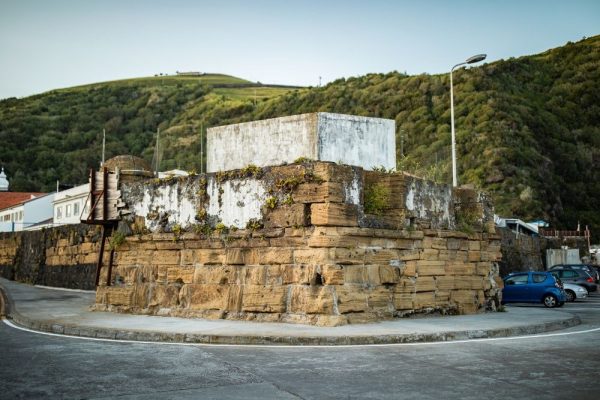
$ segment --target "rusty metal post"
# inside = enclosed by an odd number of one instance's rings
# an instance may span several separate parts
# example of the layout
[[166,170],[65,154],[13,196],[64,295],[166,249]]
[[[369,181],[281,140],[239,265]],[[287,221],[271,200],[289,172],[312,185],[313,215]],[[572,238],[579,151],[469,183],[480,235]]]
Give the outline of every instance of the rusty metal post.
[[109,255],[109,261],[107,277],[106,286],[111,286],[111,282],[112,272],[113,262],[115,250],[114,248],[111,248]]
[[95,286],[97,287],[99,284],[100,275],[102,264],[104,249],[104,245],[106,237],[106,226],[102,224],[102,230],[101,237],[100,248],[98,256],[96,272]]

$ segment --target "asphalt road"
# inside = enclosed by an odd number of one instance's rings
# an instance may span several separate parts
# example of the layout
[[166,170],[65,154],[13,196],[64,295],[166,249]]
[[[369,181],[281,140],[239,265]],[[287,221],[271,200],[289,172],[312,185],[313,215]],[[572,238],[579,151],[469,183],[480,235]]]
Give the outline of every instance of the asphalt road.
[[21,331],[0,322],[0,399],[66,398],[81,399],[119,398],[127,399],[437,399],[597,399],[600,374],[600,328],[600,305],[600,295],[594,295],[587,300],[566,305],[562,310],[579,314],[583,324],[567,330],[534,338],[492,339],[456,343],[342,347],[219,347],[107,342],[51,336]]

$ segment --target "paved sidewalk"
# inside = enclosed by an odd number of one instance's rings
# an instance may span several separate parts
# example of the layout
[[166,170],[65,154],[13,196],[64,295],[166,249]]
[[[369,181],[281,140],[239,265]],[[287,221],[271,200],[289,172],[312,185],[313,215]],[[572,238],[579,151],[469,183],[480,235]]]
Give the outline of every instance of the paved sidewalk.
[[149,341],[246,345],[250,344],[289,345],[348,345],[394,343],[427,342],[526,335],[562,329],[580,324],[579,317],[563,311],[538,307],[508,307],[507,312],[460,316],[405,318],[376,323],[326,327],[279,323],[259,323],[243,321],[189,319],[182,318],[134,315],[90,311],[89,307],[94,303],[94,293],[37,287],[0,278],[0,290],[3,294],[4,310],[0,310],[17,325],[39,331],[86,337],[143,341]]

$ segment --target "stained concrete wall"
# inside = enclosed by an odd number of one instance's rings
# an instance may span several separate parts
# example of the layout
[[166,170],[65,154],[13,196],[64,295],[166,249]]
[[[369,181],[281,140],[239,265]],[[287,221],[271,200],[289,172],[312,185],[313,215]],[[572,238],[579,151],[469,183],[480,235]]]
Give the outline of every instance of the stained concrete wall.
[[315,160],[328,161],[349,165],[359,166],[367,170],[382,166],[388,169],[396,168],[395,149],[395,121],[391,120],[327,113],[312,113],[212,128],[207,132],[207,173],[239,169],[251,164],[262,167],[291,163],[300,157],[304,157]]

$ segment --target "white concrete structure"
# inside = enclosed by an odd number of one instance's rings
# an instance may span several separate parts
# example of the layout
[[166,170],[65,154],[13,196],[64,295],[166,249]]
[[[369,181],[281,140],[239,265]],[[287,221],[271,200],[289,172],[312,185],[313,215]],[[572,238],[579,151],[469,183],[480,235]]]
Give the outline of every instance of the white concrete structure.
[[4,209],[0,211],[0,232],[6,232],[27,230],[34,225],[37,230],[50,225],[49,223],[41,224],[52,219],[52,203],[54,196],[53,193],[30,199],[19,204]]
[[315,160],[337,162],[344,164],[358,166],[370,170],[380,166],[390,170],[396,167],[395,132],[395,120],[326,113],[312,113],[218,127],[207,129],[207,173],[243,168],[251,163],[261,167],[294,162],[297,158],[304,157]]
[[68,224],[77,224],[81,222],[81,216],[84,215],[84,210],[90,189],[89,183],[87,183],[67,190],[56,193],[54,198],[53,207],[53,222],[54,226]]

